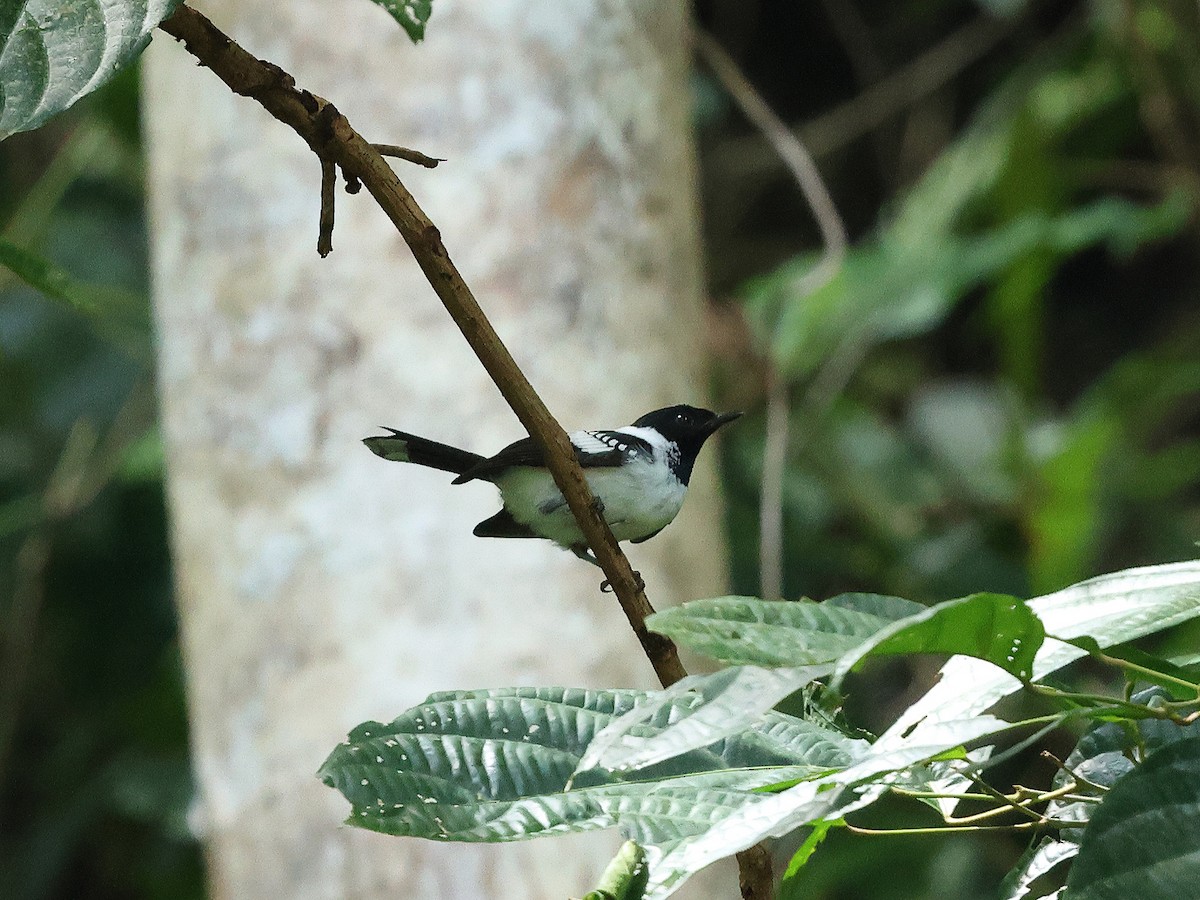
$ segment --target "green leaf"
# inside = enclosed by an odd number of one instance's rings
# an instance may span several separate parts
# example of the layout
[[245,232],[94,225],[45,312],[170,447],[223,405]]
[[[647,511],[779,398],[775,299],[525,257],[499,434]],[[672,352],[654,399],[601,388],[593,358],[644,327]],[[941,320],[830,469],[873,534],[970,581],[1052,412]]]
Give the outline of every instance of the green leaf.
[[[1041,620],[1047,633],[1066,640],[1091,634],[1101,647],[1117,645],[1200,616],[1200,560],[1131,569],[1085,581],[1054,593],[1029,601],[1029,606]],[[1020,689],[1021,681],[1002,669],[968,657],[954,657],[941,668],[941,681],[909,707],[878,741],[877,748],[916,737],[918,731],[948,719],[964,719],[983,712],[1000,699]],[[1040,679],[1087,654],[1076,647],[1047,637],[1037,654],[1033,667],[1033,678]]]
[[648,873],[645,851],[634,841],[626,841],[619,850],[602,875],[598,887],[584,896],[583,900],[640,900],[644,895]]
[[836,819],[873,802],[885,792],[886,775],[907,769],[961,745],[1006,730],[1008,724],[987,715],[956,721],[945,721],[900,740],[897,745],[872,749],[848,768],[821,778],[805,780],[782,792],[766,794],[759,804],[740,806],[710,830],[681,841],[670,847],[656,863],[651,876],[651,896],[660,896],[653,891],[675,889],[688,874],[722,857],[747,848],[767,837],[779,837],[802,826],[824,819]]
[[1079,848],[1078,843],[1045,837],[1028,848],[1006,878],[1001,892],[1002,900],[1023,900],[1051,896],[1055,896],[1054,892],[1061,889],[1053,883],[1048,890],[1036,889],[1040,880],[1048,880],[1052,873],[1061,877],[1057,871],[1061,865],[1077,855]]
[[[709,675],[689,676],[638,703],[632,711],[614,721],[595,737],[578,765],[579,772],[597,768],[621,772],[639,769],[727,739],[746,744],[754,756],[760,754],[780,765],[807,765],[815,775],[847,766],[868,747],[865,741],[853,740],[817,724],[771,711],[772,707],[813,680],[830,674],[830,665],[799,668],[764,669],[757,667],[732,667]],[[664,728],[647,728],[669,704],[678,708]],[[732,747],[722,752],[728,758]]]
[[8,3],[0,16],[0,138],[38,127],[104,83],[143,50],[157,24],[171,14],[181,0],[27,0],[23,3]]
[[810,600],[790,601],[768,601],[746,597],[726,597],[695,601],[654,614],[646,621],[650,630],[663,634],[681,645],[729,664],[776,666],[805,666],[829,663],[891,623],[925,609],[922,605],[900,598],[869,594],[842,594],[819,604]]
[[[814,776],[807,758],[841,753],[839,735],[816,735],[816,727],[772,712],[746,734],[638,771],[636,779],[616,780],[602,770],[575,772],[586,747],[601,729],[654,694],[636,691],[595,691],[561,688],[513,688],[436,694],[387,725],[370,722],[356,728],[345,743],[334,750],[319,772],[323,780],[343,793],[353,806],[348,823],[380,832],[446,841],[499,842],[615,826],[646,849],[651,868],[649,898],[665,897],[698,868],[754,844],[767,832],[786,831],[815,818],[835,818],[874,799],[884,788],[846,788],[834,781],[808,782],[782,794],[758,793],[762,786]],[[666,727],[697,701],[692,696],[657,708],[645,727],[648,734]],[[929,749],[910,746],[873,762],[873,766],[908,765]],[[995,723],[986,716],[965,724],[971,736]],[[949,725],[939,738],[957,742],[962,733]],[[857,769],[857,779],[875,770]]]
[[808,835],[793,855],[782,878],[783,883],[798,878],[801,870],[834,827],[841,827],[845,825],[845,821],[841,819],[834,820],[819,820],[814,822]]
[[1067,879],[1067,900],[1173,900],[1194,895],[1200,879],[1200,739],[1195,737],[1169,745],[1151,754],[1147,760],[1123,778],[1110,790],[1084,830],[1080,851]]
[[1044,639],[1043,624],[1024,601],[1008,595],[981,593],[938,605],[889,625],[841,658],[837,664],[832,683],[835,688],[848,673],[868,656],[920,653],[941,653],[961,655],[985,660],[1024,680],[1030,679],[1034,658]]
[[419,43],[424,39],[426,26],[432,11],[432,0],[372,0],[384,8],[403,28],[414,43]]
[[89,319],[98,334],[136,358],[144,356],[149,342],[150,327],[147,304],[144,298],[119,288],[80,282],[50,261],[5,241],[0,241],[0,262],[24,282],[50,299],[60,302]]
[[[753,787],[809,773],[800,751],[788,751],[785,737],[771,731],[789,717],[778,716],[762,728],[767,741],[758,747],[737,743],[674,758],[668,768],[642,770],[640,780],[617,782],[602,771],[575,772],[586,747],[603,728],[653,695],[635,691],[593,691],[559,688],[517,688],[435,695],[387,725],[369,722],[353,730],[348,741],[333,752],[319,773],[325,782],[341,791],[354,806],[349,823],[387,833],[457,841],[509,841],[565,831],[624,825],[643,843],[654,844],[701,832],[741,803],[754,801]],[[681,698],[676,707],[659,707],[645,726],[649,733],[664,727],[696,698]],[[662,806],[679,801],[694,806],[694,811],[671,817]],[[788,754],[798,765],[770,768]],[[736,758],[740,768],[732,768],[724,753]]]

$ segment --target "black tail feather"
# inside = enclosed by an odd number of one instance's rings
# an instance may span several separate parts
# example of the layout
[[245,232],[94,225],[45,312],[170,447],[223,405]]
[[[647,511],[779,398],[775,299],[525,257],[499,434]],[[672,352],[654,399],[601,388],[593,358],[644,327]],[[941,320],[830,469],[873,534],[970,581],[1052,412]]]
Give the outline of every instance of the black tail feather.
[[376,455],[388,460],[407,462],[448,472],[459,475],[484,461],[484,457],[458,448],[382,426],[390,435],[367,437],[362,442]]

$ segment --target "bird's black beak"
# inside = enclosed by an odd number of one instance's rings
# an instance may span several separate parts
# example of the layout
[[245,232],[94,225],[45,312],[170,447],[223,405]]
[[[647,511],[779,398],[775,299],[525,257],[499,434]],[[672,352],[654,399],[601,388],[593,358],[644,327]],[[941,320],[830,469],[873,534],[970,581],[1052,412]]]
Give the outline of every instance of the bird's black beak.
[[742,416],[743,412],[737,411],[714,416],[709,424],[708,431],[710,435],[726,424]]

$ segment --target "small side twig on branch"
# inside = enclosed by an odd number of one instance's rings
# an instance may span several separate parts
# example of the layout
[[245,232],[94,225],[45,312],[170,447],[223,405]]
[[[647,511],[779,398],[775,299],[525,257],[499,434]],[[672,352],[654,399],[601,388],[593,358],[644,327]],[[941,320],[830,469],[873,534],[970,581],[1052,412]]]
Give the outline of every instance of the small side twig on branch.
[[183,4],[159,27],[185,44],[186,49],[236,93],[258,101],[271,115],[296,131],[322,160],[328,159],[341,168],[349,183],[357,181],[367,188],[402,236],[434,290],[513,411],[545,455],[547,465],[615,593],[624,612],[662,684],[668,686],[686,675],[673,642],[646,629],[645,618],[654,612],[639,581],[597,507],[564,429],[557,423],[501,341],[448,254],[438,231],[377,149],[364,139],[328,101],[296,86],[293,78],[281,69],[250,54],[197,11]]
[[335,195],[337,168],[333,161],[322,158],[320,161],[321,165],[320,209],[317,251],[322,258],[327,257],[332,251],[332,236],[334,225]]
[[444,159],[431,157],[418,151],[396,145],[377,143],[371,145],[380,155],[401,159],[431,169],[437,167],[440,162],[444,162]]

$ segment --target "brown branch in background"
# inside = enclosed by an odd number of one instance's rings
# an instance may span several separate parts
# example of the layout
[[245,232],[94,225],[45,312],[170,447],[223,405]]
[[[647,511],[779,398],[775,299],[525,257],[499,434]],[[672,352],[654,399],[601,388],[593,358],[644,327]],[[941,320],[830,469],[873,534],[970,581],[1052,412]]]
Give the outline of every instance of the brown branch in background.
[[[855,81],[860,92],[881,80],[886,74],[887,68],[871,33],[871,29],[853,0],[821,0],[826,18],[843,49],[854,73]],[[870,136],[882,180],[886,184],[896,183],[896,143],[894,134],[881,123],[872,132]]]
[[1174,164],[1190,170],[1193,174],[1200,172],[1200,153],[1196,148],[1195,131],[1186,112],[1171,89],[1158,54],[1147,39],[1139,24],[1137,6],[1130,0],[1122,2],[1122,24],[1132,60],[1137,63],[1130,68],[1138,96],[1140,116],[1148,132],[1165,159]]
[[635,573],[604,520],[575,457],[571,443],[504,346],[450,258],[439,233],[380,153],[327,101],[295,86],[294,78],[280,68],[248,53],[197,11],[183,5],[159,27],[185,43],[187,50],[237,94],[253,98],[277,119],[295,130],[321,159],[328,159],[340,166],[348,181],[358,180],[366,187],[399,231],[438,296],[513,411],[544,454],[549,469],[602,568],[661,683],[666,686],[686,676],[673,642],[646,629],[645,619],[653,610]]
[[444,159],[431,157],[418,151],[396,145],[376,143],[370,144],[380,155],[401,159],[431,169],[437,167],[440,162],[444,162]]
[[[824,287],[840,270],[849,244],[845,227],[812,156],[800,140],[775,114],[717,42],[709,35],[699,31],[696,37],[696,49],[748,119],[757,127],[792,174],[816,219],[824,245],[821,259],[793,286],[796,294],[804,298]],[[760,587],[763,598],[778,600],[782,595],[783,541],[782,524],[783,484],[788,448],[788,403],[786,382],[773,367],[768,376],[767,429],[760,506]]]
[[[890,120],[921,99],[943,86],[998,45],[1015,28],[1015,21],[981,17],[955,32],[908,63],[898,68],[850,100],[802,124],[793,133],[818,158],[836,151]],[[737,158],[739,171],[763,173],[778,166],[781,160],[776,150],[763,147],[759,137],[747,137],[723,143],[720,153]]]
[[323,258],[328,256],[333,250],[332,239],[334,224],[335,200],[335,193],[337,174],[337,167],[333,161],[323,158],[320,160],[321,166],[319,232],[317,246],[317,252]]

